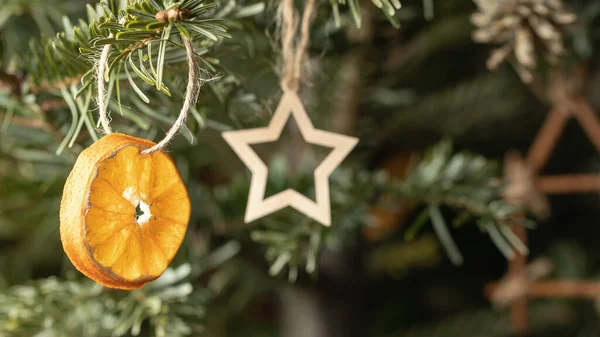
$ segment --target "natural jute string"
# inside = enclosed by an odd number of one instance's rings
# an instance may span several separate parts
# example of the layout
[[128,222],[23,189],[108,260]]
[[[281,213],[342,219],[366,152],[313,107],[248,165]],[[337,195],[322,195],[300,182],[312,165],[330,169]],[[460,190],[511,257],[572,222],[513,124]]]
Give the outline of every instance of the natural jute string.
[[[160,151],[166,147],[185,123],[191,106],[196,102],[200,86],[198,84],[198,74],[192,46],[190,40],[182,37],[183,42],[186,49],[187,59],[189,69],[187,85],[182,108],[176,121],[168,131],[163,139],[154,146],[143,151],[140,153],[145,155],[155,152]],[[107,44],[103,48],[97,69],[97,79],[99,116],[104,132],[108,134],[112,133],[110,122],[107,111],[105,86],[104,79],[104,75],[108,58],[110,53],[111,45]]]
[[103,129],[106,134],[112,133],[109,119],[107,115],[106,97],[105,88],[105,77],[104,75],[106,66],[110,52],[111,46],[110,44],[106,44],[103,49],[101,55],[98,65],[97,76],[97,85],[98,93],[97,102],[99,110],[100,119]]
[[300,39],[297,44],[295,51],[293,47],[295,35],[297,30],[297,22],[298,16],[295,10],[293,0],[282,0],[278,16],[281,24],[282,46],[282,54],[284,63],[281,83],[282,89],[295,92],[299,91],[302,69],[302,63],[306,53],[310,36],[309,28],[312,15],[315,8],[315,0],[307,0],[302,19],[300,29]]

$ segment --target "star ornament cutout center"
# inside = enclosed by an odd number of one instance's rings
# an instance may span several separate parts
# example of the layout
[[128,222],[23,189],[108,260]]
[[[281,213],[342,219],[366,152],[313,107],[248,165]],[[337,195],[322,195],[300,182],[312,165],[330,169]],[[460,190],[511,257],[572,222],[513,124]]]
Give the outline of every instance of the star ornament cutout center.
[[[289,91],[285,91],[268,127],[224,132],[222,136],[251,172],[252,177],[244,222],[248,223],[275,212],[289,206],[321,223],[325,226],[331,226],[331,217],[329,183],[329,176],[353,149],[359,140],[353,137],[315,129],[301,101],[296,93]],[[250,145],[276,141],[280,136],[290,115],[294,118],[304,139],[308,143],[332,148],[331,152],[315,170],[314,175],[316,202],[292,189],[288,189],[265,199],[264,197],[268,178],[268,167],[259,157]]]

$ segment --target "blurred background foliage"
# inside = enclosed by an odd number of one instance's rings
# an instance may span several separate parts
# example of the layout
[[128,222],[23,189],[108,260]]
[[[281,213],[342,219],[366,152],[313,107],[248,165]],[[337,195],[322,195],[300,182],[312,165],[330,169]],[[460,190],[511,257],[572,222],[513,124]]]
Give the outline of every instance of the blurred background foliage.
[[[358,136],[362,141],[330,179],[333,225],[327,229],[288,208],[251,224],[243,224],[250,175],[222,139],[221,131],[266,125],[281,95],[278,83],[279,49],[275,25],[276,1],[240,0],[129,0],[92,1],[58,0],[0,0],[0,336],[36,337],[83,336],[509,336],[508,312],[492,309],[483,292],[486,284],[503,276],[507,259],[524,246],[506,228],[517,208],[504,202],[501,163],[508,149],[527,150],[555,98],[547,91],[549,75],[557,70],[574,80],[573,88],[599,110],[600,73],[597,64],[600,35],[600,5],[595,1],[571,0],[558,7],[556,0],[500,0],[495,7],[473,0],[322,0],[311,31],[311,58],[301,96],[316,127]],[[104,43],[112,44],[108,89],[113,129],[156,141],[175,120],[186,83],[185,53],[178,34],[190,34],[205,82],[189,121],[169,149],[190,191],[193,212],[186,239],[171,267],[162,277],[142,289],[129,292],[106,290],[77,273],[63,254],[58,231],[58,209],[63,184],[79,152],[100,136],[94,99],[93,68]],[[550,219],[529,219],[518,224],[530,227],[529,258],[545,256],[552,260],[554,278],[595,279],[599,271],[598,194],[552,197]],[[293,124],[278,143],[255,147],[270,168],[268,195],[290,187],[314,197],[312,172],[327,151],[295,143]],[[531,336],[600,335],[597,307],[592,301],[537,300],[529,309]],[[600,158],[577,124],[570,122],[544,173],[598,172]],[[168,5],[191,9],[194,14],[168,29],[153,16]],[[516,14],[526,18],[546,7],[556,19],[551,29],[536,21],[528,27],[510,24]],[[511,48],[494,70],[488,69],[491,54],[503,45]],[[511,12],[514,2],[533,11]],[[547,47],[560,39],[565,51]],[[477,39],[477,29],[492,35]],[[568,9],[578,18],[570,23]]]

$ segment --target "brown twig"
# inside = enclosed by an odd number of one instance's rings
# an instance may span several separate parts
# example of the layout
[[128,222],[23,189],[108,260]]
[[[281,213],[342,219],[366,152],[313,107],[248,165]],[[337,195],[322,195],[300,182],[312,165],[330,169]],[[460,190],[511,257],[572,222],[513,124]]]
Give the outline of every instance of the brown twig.
[[[590,298],[595,299],[600,297],[600,282],[594,281],[564,280],[550,280],[546,281],[542,281],[532,282],[528,284],[526,293],[529,298],[555,298],[559,297],[566,298]],[[488,284],[487,288],[490,293],[500,285],[500,282],[493,282]]]
[[576,104],[577,108],[573,112],[574,117],[578,120],[579,123],[586,133],[589,139],[594,145],[596,149],[600,152],[600,121],[598,117],[593,110],[585,100],[580,98],[576,100]]
[[[494,303],[499,304],[506,302],[505,296],[512,297],[516,294],[517,299],[511,303],[510,318],[510,325],[514,333],[525,334],[528,325],[527,314],[528,301],[526,297],[520,295],[527,283],[526,266],[527,260],[525,256],[517,251],[515,257],[509,262],[507,274],[500,283],[500,287],[486,287]],[[520,153],[514,151],[510,151],[505,155],[504,170],[504,180],[509,181],[511,184],[504,194],[505,201],[512,204],[519,204],[525,207],[532,204],[538,194],[533,183],[534,179],[532,170],[528,164],[524,161]],[[526,229],[521,226],[512,226],[512,230],[522,242],[526,245],[527,237]],[[512,216],[515,222],[524,220],[524,214],[521,212]],[[547,144],[540,142],[539,146]],[[542,204],[547,205],[546,201]]]
[[569,175],[543,176],[537,179],[536,184],[537,188],[547,194],[566,194],[582,192],[600,191],[600,174],[573,174]]
[[[521,297],[512,304],[510,314],[510,323],[513,331],[519,334],[523,334],[526,332],[528,324],[527,313],[528,301],[526,297]],[[517,277],[519,281],[526,282],[526,266],[527,260],[524,255],[517,251],[515,257],[509,263],[508,270],[510,276]],[[512,226],[513,231],[524,244],[527,244],[527,237],[526,228],[522,226]],[[523,220],[524,218],[522,213],[515,216]]]
[[505,180],[510,184],[504,191],[503,195],[506,202],[523,206],[526,209],[540,219],[544,219],[550,217],[550,206],[547,197],[536,187],[535,183],[536,179],[535,174],[528,163],[524,160],[519,152],[515,151],[510,151],[505,155],[504,166],[504,170]]
[[530,283],[541,279],[549,275],[553,271],[553,266],[550,260],[542,257],[536,259],[525,266],[525,259],[522,260],[523,265],[513,264],[520,268],[517,275],[510,272],[506,275],[498,282],[488,284],[485,288],[485,294],[497,307],[501,308],[516,304],[522,300],[527,294],[527,288]]
[[[600,153],[600,121],[587,102],[580,97],[574,99],[561,76],[555,77],[554,84],[551,88],[555,106],[548,115],[529,150],[526,164],[519,161],[520,157],[509,153],[505,162],[506,179],[512,179],[518,184],[511,195],[504,195],[508,202],[514,202],[525,205],[532,191],[541,194],[566,194],[580,192],[600,191],[600,174],[578,174],[535,177],[545,165],[565,127],[569,114],[575,117],[595,147]],[[508,274],[501,280],[487,285],[485,291],[496,304],[512,300],[510,322],[514,333],[523,334],[527,331],[527,311],[528,297],[541,298],[547,297],[592,298],[596,299],[600,297],[600,282],[572,281],[566,280],[535,282],[526,276],[525,256],[517,255],[509,264]],[[526,228],[514,226],[513,230],[524,243],[526,240]],[[536,186],[527,186],[534,182]]]
[[538,173],[547,162],[566,124],[568,117],[566,112],[554,107],[550,112],[546,118],[543,125],[537,134],[527,154],[527,162],[533,173]]
[[600,297],[600,282],[594,281],[561,280],[560,280],[553,281],[540,281],[529,284],[528,291],[529,296],[536,298],[544,298],[549,297],[554,298],[558,297],[575,298],[591,298],[595,299]]

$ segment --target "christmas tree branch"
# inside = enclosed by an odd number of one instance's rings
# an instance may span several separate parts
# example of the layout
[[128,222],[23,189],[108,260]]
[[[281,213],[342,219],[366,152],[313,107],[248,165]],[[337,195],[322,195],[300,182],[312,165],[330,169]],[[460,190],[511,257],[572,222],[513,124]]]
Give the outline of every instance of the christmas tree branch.
[[141,289],[130,292],[108,290],[91,281],[67,281],[54,278],[50,278],[6,289],[0,290],[0,334],[14,336],[39,336],[43,335],[62,336],[138,336],[144,322],[148,323],[154,337],[172,337],[187,336],[191,333],[201,331],[202,325],[198,322],[205,315],[203,308],[207,299],[207,292],[199,288],[194,289],[189,282],[190,270],[189,265],[183,265],[175,269],[169,269],[155,282]]
[[507,259],[511,259],[514,255],[514,248],[526,255],[527,249],[516,236],[512,235],[508,226],[514,222],[513,215],[519,211],[519,207],[503,202],[503,190],[505,186],[498,177],[498,169],[497,164],[480,156],[465,152],[453,153],[451,144],[447,141],[443,141],[429,150],[425,157],[406,179],[396,183],[393,189],[398,197],[408,199],[414,202],[429,205],[418,217],[406,233],[407,239],[412,239],[425,223],[430,219],[444,247],[454,263],[458,264],[462,263],[462,257],[453,241],[445,221],[441,214],[439,206],[446,206],[458,212],[458,216],[453,220],[453,227],[457,228],[470,221],[475,221],[482,231],[486,232],[494,243]]
[[[157,112],[148,102],[162,100],[159,106],[169,111],[174,110],[165,104],[164,95],[178,97],[180,84],[171,70],[184,63],[186,52],[180,37],[192,40],[194,56],[202,66],[198,73],[207,73],[216,70],[211,62],[217,64],[218,60],[206,57],[207,53],[222,43],[222,38],[227,37],[227,25],[235,24],[225,18],[239,19],[259,13],[265,8],[263,3],[230,6],[225,0],[219,2],[228,6],[218,7],[218,3],[201,0],[185,0],[174,3],[167,1],[124,1],[113,0],[99,2],[95,7],[87,5],[87,20],[82,20],[75,26],[65,16],[62,20],[64,31],[49,39],[45,38],[31,40],[28,54],[14,63],[25,76],[15,76],[13,70],[3,70],[2,82],[5,88],[0,93],[0,107],[4,101],[22,107],[15,111],[15,115],[29,118],[41,110],[45,116],[37,116],[50,126],[56,123],[64,125],[65,121],[56,120],[65,109],[51,111],[42,108],[38,100],[48,95],[59,96],[65,103],[66,112],[72,117],[69,128],[59,131],[65,135],[55,145],[57,154],[74,145],[83,130],[87,137],[97,139],[97,120],[91,112],[95,95],[95,70],[103,50],[109,49],[106,53],[107,68],[101,83],[107,83],[108,92],[106,98],[109,106],[142,130],[157,132],[159,128],[151,123],[147,118],[155,118],[164,123],[174,124],[170,118]],[[203,128],[206,122],[195,106],[191,106],[190,113]],[[129,108],[130,103],[150,114],[136,114]],[[219,90],[224,85],[210,86],[214,90]],[[116,105],[110,98],[116,94]],[[176,100],[169,100],[170,105],[174,105]],[[27,143],[27,139],[18,139],[23,143]],[[143,102],[140,107],[137,101]]]
[[[223,24],[223,19],[214,17],[216,4],[200,0],[184,0],[178,3],[151,1],[134,1],[129,3],[114,1],[100,3],[94,8],[88,5],[87,20],[74,27],[66,18],[64,24],[65,31],[53,38],[32,44],[32,62],[24,62],[36,66],[28,68],[29,80],[33,82],[35,89],[59,88],[81,77],[82,91],[92,83],[94,67],[105,45],[112,45],[107,61],[110,65],[104,76],[109,78],[114,70],[123,67],[136,75],[127,78],[138,77],[168,94],[169,92],[162,81],[165,65],[171,61],[165,57],[168,49],[181,48],[174,38],[179,35],[194,40],[196,44],[206,48],[212,45],[222,37],[227,37],[226,28]],[[159,45],[153,51],[152,44]],[[120,76],[118,71],[114,76]]]
[[[368,212],[379,194],[392,194],[393,199],[382,202],[383,207],[392,206],[401,199],[427,206],[415,220],[405,234],[408,241],[414,239],[430,219],[440,240],[453,262],[460,264],[463,259],[446,223],[447,216],[443,216],[442,209],[449,208],[458,213],[452,220],[452,227],[457,228],[469,223],[475,223],[509,260],[516,250],[526,254],[528,250],[510,230],[509,225],[514,223],[513,215],[521,209],[503,201],[504,185],[499,178],[498,164],[483,157],[466,152],[454,153],[450,141],[443,141],[429,150],[424,158],[404,180],[391,180],[381,172],[371,172],[364,169],[338,168],[330,178],[332,194],[332,215],[334,222],[330,228],[324,228],[319,224],[291,210],[285,210],[255,222],[250,227],[250,239],[264,246],[266,258],[271,264],[270,275],[276,275],[287,269],[289,280],[295,280],[302,269],[309,273],[314,273],[317,258],[324,247],[336,250],[353,243],[357,233],[365,226],[374,224]],[[249,180],[238,174],[229,185],[216,187],[211,199],[201,202],[206,209],[219,210],[219,215],[213,217],[231,226],[223,234],[231,235],[248,230],[248,225],[232,226],[241,222],[246,203]],[[287,175],[289,163],[283,157],[275,156],[269,163],[269,181],[267,185],[267,195],[271,195],[285,188],[291,188],[311,197],[313,192],[312,172],[310,162],[305,161],[296,179]],[[519,225],[532,225],[525,220]]]

